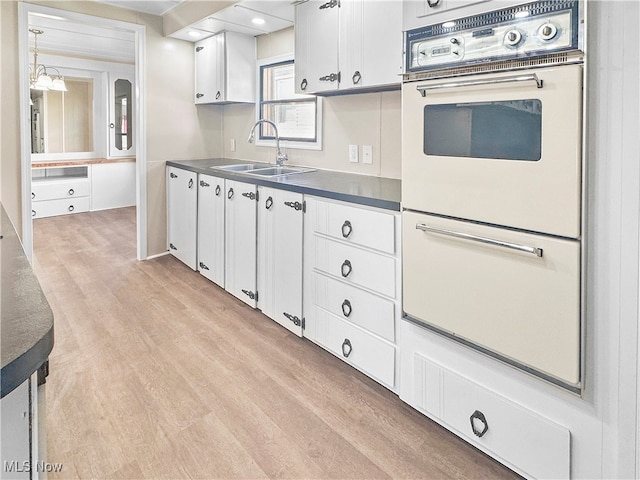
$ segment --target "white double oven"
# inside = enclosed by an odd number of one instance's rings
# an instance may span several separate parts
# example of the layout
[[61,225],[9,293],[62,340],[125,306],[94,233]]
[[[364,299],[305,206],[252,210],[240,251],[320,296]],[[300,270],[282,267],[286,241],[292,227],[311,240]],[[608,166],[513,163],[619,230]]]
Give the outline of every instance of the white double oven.
[[547,0],[497,10],[406,32],[405,80],[402,92],[403,121],[402,130],[403,274],[403,308],[405,318],[577,393],[581,387],[582,290],[581,285],[582,215],[582,137],[583,73],[579,2]]

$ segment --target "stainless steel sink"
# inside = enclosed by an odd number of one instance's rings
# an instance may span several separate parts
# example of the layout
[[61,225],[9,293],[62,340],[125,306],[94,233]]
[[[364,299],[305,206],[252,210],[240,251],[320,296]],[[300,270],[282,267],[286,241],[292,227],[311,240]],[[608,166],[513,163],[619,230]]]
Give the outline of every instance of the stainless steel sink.
[[315,171],[317,169],[303,167],[281,166],[274,166],[274,167],[255,169],[255,170],[244,172],[249,175],[253,175],[266,177],[281,176]]
[[254,170],[259,169],[269,168],[269,164],[265,163],[258,163],[256,164],[236,164],[228,165],[212,166],[209,168],[220,170],[236,172],[246,172]]

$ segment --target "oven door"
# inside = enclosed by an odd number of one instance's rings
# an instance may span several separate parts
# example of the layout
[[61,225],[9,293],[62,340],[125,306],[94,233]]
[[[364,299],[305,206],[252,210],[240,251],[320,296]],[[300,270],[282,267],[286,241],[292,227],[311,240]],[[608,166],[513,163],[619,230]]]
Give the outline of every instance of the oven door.
[[580,384],[580,241],[534,234],[413,212],[405,211],[403,215],[403,309],[406,316],[461,342],[558,384],[574,389]]
[[579,64],[520,72],[508,72],[459,77],[451,79],[404,83],[402,92],[403,120],[402,145],[403,149],[402,194],[404,208],[578,239],[580,232],[581,175],[582,68]]

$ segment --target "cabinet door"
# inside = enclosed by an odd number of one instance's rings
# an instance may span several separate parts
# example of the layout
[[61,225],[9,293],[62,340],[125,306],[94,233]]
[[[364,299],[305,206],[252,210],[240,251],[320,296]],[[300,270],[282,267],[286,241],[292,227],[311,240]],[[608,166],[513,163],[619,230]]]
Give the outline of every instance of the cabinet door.
[[337,2],[311,0],[296,6],[295,53],[296,65],[296,92],[301,93],[311,93],[325,91],[337,90],[339,85],[338,78],[339,73],[338,56],[338,20],[340,7]]
[[258,307],[263,313],[297,335],[302,337],[302,272],[303,194],[264,187],[259,187],[258,220],[258,288],[259,294]]
[[224,76],[223,68],[224,64],[224,34],[219,34],[196,43],[194,52],[195,58],[194,62],[195,66],[195,104],[201,104],[212,103],[220,100],[224,98],[222,89]]
[[120,74],[115,75],[110,75],[109,90],[109,156],[114,157],[131,156],[135,155],[134,128],[134,101],[133,94],[135,82],[134,75]]
[[197,200],[196,173],[173,167],[167,167],[167,198],[168,220],[168,247],[171,254],[194,270],[196,270],[196,250]]
[[255,308],[257,304],[257,281],[256,277],[257,235],[256,186],[242,182],[226,180],[225,217],[225,289],[244,302]]
[[225,260],[224,256],[225,246],[225,180],[221,178],[207,175],[199,175],[198,184],[197,251],[198,269],[201,274],[218,285],[224,288],[224,270]]
[[30,460],[31,426],[32,414],[30,406],[31,402],[29,384],[31,380],[29,379],[0,400],[0,423],[2,443],[0,445],[0,452],[2,467],[0,478],[23,479],[28,479],[32,478],[29,470],[25,468]]

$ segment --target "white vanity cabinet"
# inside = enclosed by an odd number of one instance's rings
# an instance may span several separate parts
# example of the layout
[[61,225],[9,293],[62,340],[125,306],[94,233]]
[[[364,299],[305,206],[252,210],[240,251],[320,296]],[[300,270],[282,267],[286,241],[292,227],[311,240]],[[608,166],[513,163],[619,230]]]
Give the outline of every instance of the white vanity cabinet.
[[391,0],[374,1],[364,0],[354,0],[328,1],[311,0],[296,5],[295,54],[296,93],[317,93],[364,89],[391,88],[400,85],[402,69],[402,3]]
[[33,219],[90,211],[90,192],[91,188],[88,164],[80,166],[43,168],[33,168],[32,173],[32,215]]
[[197,213],[197,174],[190,171],[169,166],[167,170],[167,181],[168,245],[169,252],[192,269],[196,271]]
[[198,179],[197,248],[198,271],[207,278],[223,288],[225,288],[225,179],[213,176],[199,174]]
[[225,184],[225,290],[254,308],[257,306],[257,213],[257,185],[226,179]]
[[202,104],[242,102],[251,103],[255,102],[256,56],[256,44],[253,36],[232,32],[224,32],[195,43],[195,104]]
[[304,318],[302,314],[303,229],[304,201],[302,194],[268,187],[259,186],[258,221],[258,308],[266,315],[298,336],[302,336]]
[[304,336],[317,343],[392,390],[397,390],[397,370],[396,349],[398,321],[401,315],[400,246],[400,218],[397,212],[313,197],[305,197],[307,210],[304,227],[304,307],[305,325]]

